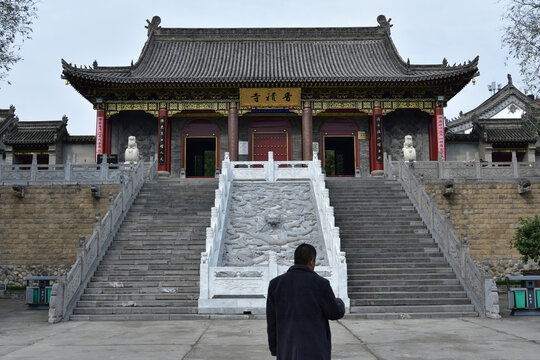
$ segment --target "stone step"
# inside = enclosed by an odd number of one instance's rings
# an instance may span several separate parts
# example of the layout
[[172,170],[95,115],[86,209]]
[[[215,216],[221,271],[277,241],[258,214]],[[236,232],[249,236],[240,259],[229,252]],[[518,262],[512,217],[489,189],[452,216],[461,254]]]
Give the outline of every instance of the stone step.
[[428,305],[406,306],[351,306],[351,313],[412,313],[439,312],[474,312],[474,306],[470,304],[466,305]]
[[199,296],[199,288],[198,283],[196,286],[174,287],[154,287],[123,287],[119,288],[113,287],[87,287],[85,290],[85,294],[152,294],[186,294],[195,296]]
[[379,275],[388,274],[393,275],[406,274],[415,275],[421,277],[422,274],[440,274],[453,273],[452,269],[448,266],[441,267],[417,268],[378,268],[365,268],[360,270],[354,269],[348,273],[352,276],[364,274],[372,274],[376,276]]
[[368,319],[372,320],[379,319],[383,319],[387,320],[394,319],[414,319],[449,318],[472,317],[478,317],[478,313],[474,311],[468,312],[459,311],[455,312],[438,312],[432,310],[428,312],[416,312],[410,313],[396,312],[392,312],[393,309],[387,309],[387,312],[381,313],[354,313],[346,314],[344,318],[347,319]]
[[199,269],[187,270],[141,270],[137,269],[127,270],[98,270],[94,274],[95,277],[114,276],[131,276],[135,277],[152,276],[172,276],[181,277],[188,276],[199,277]]
[[380,274],[366,273],[362,274],[352,273],[348,275],[348,281],[350,282],[354,281],[375,280],[394,280],[398,281],[402,280],[431,279],[456,279],[455,274],[451,272],[446,273],[430,273],[414,274],[404,273],[384,274]]
[[426,262],[429,264],[436,264],[447,263],[443,256],[435,257],[428,257],[430,256],[422,257],[399,257],[396,253],[392,256],[385,256],[377,258],[371,257],[365,257],[360,260],[362,264],[368,266],[374,263],[379,264],[382,260],[386,263],[405,263],[420,264]]
[[437,249],[432,249],[435,250],[431,252],[421,251],[416,251],[404,250],[400,252],[393,251],[381,251],[381,249],[375,249],[372,251],[366,251],[365,248],[362,252],[358,251],[359,252],[352,251],[346,252],[346,258],[349,260],[353,259],[363,261],[366,259],[372,259],[391,258],[400,259],[404,258],[411,259],[427,258],[432,259],[440,257],[443,257],[443,254],[437,251]]
[[76,315],[96,315],[119,314],[197,314],[197,308],[192,306],[152,306],[141,307],[133,306],[128,306],[122,307],[93,307],[89,308],[85,307],[75,307],[73,314]]
[[466,292],[462,290],[463,291],[431,291],[427,292],[423,291],[418,292],[416,291],[405,291],[397,292],[399,291],[379,292],[349,292],[349,296],[353,295],[355,299],[354,301],[361,300],[387,299],[398,298],[403,298],[410,299],[419,298],[428,299],[435,298],[439,299],[446,298],[466,298]]
[[413,269],[420,269],[439,268],[448,265],[444,262],[407,262],[380,262],[364,263],[348,263],[347,266],[349,273],[356,270],[364,272],[368,269],[373,270],[390,268]]
[[348,285],[349,289],[354,289],[362,287],[367,287],[371,286],[378,287],[385,287],[400,286],[398,287],[415,286],[439,285],[443,286],[448,285],[459,285],[460,283],[458,279],[446,278],[414,278],[412,279],[371,279],[353,280],[355,279],[348,280]]
[[140,265],[124,264],[100,264],[98,270],[99,271],[107,271],[111,270],[118,271],[129,271],[134,270],[139,271],[144,271],[144,269],[148,269],[150,271],[173,271],[194,270],[198,271],[200,267],[198,263],[192,263],[188,264],[144,264]]
[[94,274],[91,280],[93,282],[134,282],[138,281],[145,282],[152,282],[157,281],[161,282],[166,281],[175,281],[180,279],[183,281],[194,281],[198,282],[200,278],[198,274],[188,275],[184,275],[186,274],[180,276],[176,275],[165,275],[161,274],[153,275],[118,275],[108,274],[100,276]]
[[180,280],[170,280],[148,281],[92,281],[88,283],[88,288],[148,288],[152,287],[169,288],[176,288],[191,287],[198,286],[198,281],[196,282],[188,280]]
[[407,286],[397,285],[384,286],[382,285],[373,285],[351,286],[348,287],[349,294],[360,292],[364,293],[369,292],[375,293],[384,292],[420,292],[443,291],[463,291],[463,287],[459,284],[455,285],[422,285],[415,284]]
[[386,299],[359,299],[351,300],[351,307],[378,306],[417,306],[424,305],[422,306],[447,305],[470,305],[471,303],[469,299],[465,297],[457,298],[402,298],[390,297]]
[[210,319],[212,315],[205,314],[201,314],[191,313],[189,314],[137,314],[93,315],[71,315],[69,320],[76,321],[155,321],[178,320],[199,320]]
[[139,294],[86,294],[86,293],[81,296],[81,301],[136,301],[143,300],[141,301],[164,300],[198,300],[199,294],[171,293],[173,294],[165,293]]
[[128,300],[115,300],[111,301],[95,300],[82,300],[77,302],[77,307],[82,308],[108,308],[115,307],[119,308],[130,307],[147,307],[168,307],[181,308],[197,306],[198,300],[153,300],[132,299]]

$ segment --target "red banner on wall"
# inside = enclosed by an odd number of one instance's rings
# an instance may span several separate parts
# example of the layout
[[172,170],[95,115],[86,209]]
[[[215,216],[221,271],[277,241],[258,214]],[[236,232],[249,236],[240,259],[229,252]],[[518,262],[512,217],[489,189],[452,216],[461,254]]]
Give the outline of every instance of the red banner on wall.
[[445,132],[444,115],[440,114],[436,114],[436,119],[437,143],[437,147],[438,153],[442,154],[441,155],[441,159],[444,161],[446,160],[445,157],[446,152],[445,149]]
[[96,155],[99,154],[103,154],[104,152],[104,143],[103,139],[104,133],[104,121],[105,121],[103,112],[102,111],[98,111],[98,113],[96,123]]

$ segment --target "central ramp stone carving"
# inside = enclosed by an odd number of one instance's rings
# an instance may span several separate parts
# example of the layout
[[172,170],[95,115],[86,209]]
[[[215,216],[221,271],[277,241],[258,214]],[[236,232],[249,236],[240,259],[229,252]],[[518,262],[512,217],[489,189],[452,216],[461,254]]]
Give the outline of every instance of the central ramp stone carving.
[[317,250],[316,272],[329,280],[336,295],[344,300],[347,310],[350,303],[347,292],[347,267],[345,253],[341,251],[339,229],[335,225],[333,206],[331,207],[320,162],[314,153],[314,161],[273,161],[273,152],[269,152],[268,161],[231,162],[226,152],[214,205],[211,210],[211,224],[206,230],[206,250],[201,253],[200,276],[200,294],[198,302],[198,313],[235,314],[264,314],[268,284],[275,277],[287,271],[293,263],[295,248],[302,243],[311,243]]
[[257,182],[233,182],[226,229],[223,238],[223,254],[219,266],[241,266],[268,265],[270,254],[275,253],[277,265],[289,266],[293,264],[294,252],[297,246],[304,242],[313,245],[317,250],[317,266],[328,266],[328,262],[311,184],[307,181],[265,183]]

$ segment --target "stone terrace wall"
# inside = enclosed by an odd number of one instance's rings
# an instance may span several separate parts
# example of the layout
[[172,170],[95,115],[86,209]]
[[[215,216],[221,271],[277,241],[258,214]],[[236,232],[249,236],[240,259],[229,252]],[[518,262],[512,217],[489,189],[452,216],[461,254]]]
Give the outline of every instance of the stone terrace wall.
[[454,230],[457,236],[461,238],[461,233],[467,233],[471,246],[471,255],[479,267],[499,280],[503,279],[507,275],[520,275],[520,270],[534,267],[534,264],[523,264],[517,251],[509,247],[509,241],[513,238],[515,229],[519,224],[519,217],[533,216],[540,213],[540,182],[532,182],[531,192],[520,195],[517,189],[517,182],[467,181],[467,182],[454,182],[454,193],[448,197],[442,195],[443,182],[428,182],[424,183],[427,194],[436,191],[438,207],[443,215],[446,209],[450,209]]
[[57,275],[69,271],[76,258],[78,239],[80,235],[86,236],[88,240],[93,230],[93,219],[96,212],[100,212],[103,217],[107,211],[108,193],[111,192],[116,196],[119,190],[119,185],[102,185],[101,190],[102,195],[101,199],[96,199],[91,196],[90,185],[54,185],[42,186],[35,185],[26,187],[26,196],[21,199],[15,196],[11,186],[0,186],[0,282],[8,281],[8,285],[22,286],[26,276]]

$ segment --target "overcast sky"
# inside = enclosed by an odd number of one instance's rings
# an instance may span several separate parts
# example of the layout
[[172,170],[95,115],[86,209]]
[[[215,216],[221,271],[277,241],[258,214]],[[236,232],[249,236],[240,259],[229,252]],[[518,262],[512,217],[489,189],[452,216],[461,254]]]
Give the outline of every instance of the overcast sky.
[[523,86],[515,60],[507,61],[507,50],[501,47],[502,22],[505,0],[456,0],[450,1],[428,0],[381,0],[377,1],[355,0],[266,0],[215,0],[139,1],[98,0],[88,1],[58,0],[42,0],[39,4],[38,19],[34,22],[32,39],[25,42],[20,53],[24,60],[14,66],[7,79],[13,84],[0,83],[0,108],[8,108],[12,103],[16,108],[16,113],[22,121],[37,120],[59,120],[65,113],[69,118],[68,129],[71,135],[95,134],[95,113],[91,104],[61,79],[61,59],[79,65],[90,65],[96,58],[100,66],[124,66],[137,59],[147,38],[146,21],[156,15],[161,16],[161,27],[319,27],[342,26],[378,26],[376,19],[380,13],[392,19],[392,38],[403,60],[410,58],[411,64],[440,64],[445,56],[450,65],[470,60],[479,55],[480,76],[475,85],[469,84],[448,103],[445,114],[448,118],[457,117],[460,110],[470,111],[490,96],[487,85],[494,81],[506,85],[508,72],[513,75],[514,84],[523,91]]

